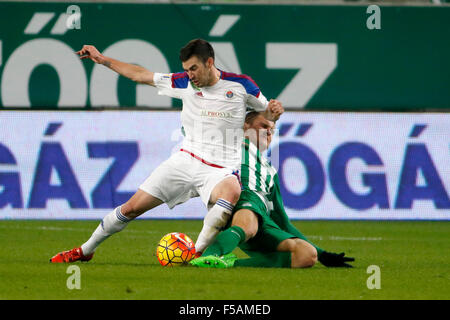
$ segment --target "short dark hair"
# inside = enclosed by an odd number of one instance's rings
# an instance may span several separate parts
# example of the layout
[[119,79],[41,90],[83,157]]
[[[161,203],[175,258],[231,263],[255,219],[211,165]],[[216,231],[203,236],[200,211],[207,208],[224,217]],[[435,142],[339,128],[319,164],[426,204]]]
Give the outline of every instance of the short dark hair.
[[260,115],[261,115],[261,112],[253,111],[247,113],[245,119],[245,123],[251,125],[256,118]]
[[209,57],[215,58],[214,50],[212,46],[208,41],[201,39],[195,39],[188,42],[180,51],[180,55],[179,57],[182,62],[186,61],[195,55],[205,64]]

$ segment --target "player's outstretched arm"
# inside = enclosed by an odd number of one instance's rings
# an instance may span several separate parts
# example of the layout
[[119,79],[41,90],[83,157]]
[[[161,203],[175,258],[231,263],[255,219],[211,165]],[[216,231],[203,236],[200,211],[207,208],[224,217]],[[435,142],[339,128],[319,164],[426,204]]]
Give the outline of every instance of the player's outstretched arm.
[[94,62],[105,66],[125,77],[130,79],[133,81],[154,86],[154,82],[153,79],[154,73],[140,66],[135,65],[127,63],[102,55],[94,46],[90,45],[84,45],[82,49],[76,52],[80,57],[80,59],[90,59]]

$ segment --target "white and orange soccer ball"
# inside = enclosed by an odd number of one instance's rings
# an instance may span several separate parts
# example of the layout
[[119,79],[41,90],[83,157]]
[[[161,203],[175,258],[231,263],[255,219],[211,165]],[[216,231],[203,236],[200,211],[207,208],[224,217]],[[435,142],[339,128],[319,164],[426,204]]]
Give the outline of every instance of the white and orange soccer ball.
[[180,266],[185,265],[191,260],[195,257],[195,244],[185,233],[174,232],[164,235],[157,246],[156,254],[158,260],[162,266]]

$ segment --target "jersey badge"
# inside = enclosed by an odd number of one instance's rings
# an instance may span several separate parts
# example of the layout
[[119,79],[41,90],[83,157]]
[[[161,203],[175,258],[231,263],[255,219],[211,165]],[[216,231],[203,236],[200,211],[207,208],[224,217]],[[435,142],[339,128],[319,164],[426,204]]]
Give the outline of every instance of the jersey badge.
[[226,98],[230,99],[233,98],[234,94],[233,91],[229,90],[225,93]]

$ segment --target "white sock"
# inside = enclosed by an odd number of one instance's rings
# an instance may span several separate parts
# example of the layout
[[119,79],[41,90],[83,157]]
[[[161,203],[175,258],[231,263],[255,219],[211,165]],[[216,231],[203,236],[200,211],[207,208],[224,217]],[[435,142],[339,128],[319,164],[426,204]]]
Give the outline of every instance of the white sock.
[[93,233],[88,241],[84,243],[81,247],[82,251],[85,256],[94,253],[97,247],[105,240],[111,235],[120,231],[124,229],[131,220],[123,215],[120,210],[122,208],[119,206],[111,212],[104,217],[102,221]]
[[226,225],[231,216],[232,211],[234,206],[229,202],[223,199],[219,199],[213,207],[209,210],[204,219],[204,224],[202,229],[195,244],[196,252],[202,252],[213,242],[217,235]]

